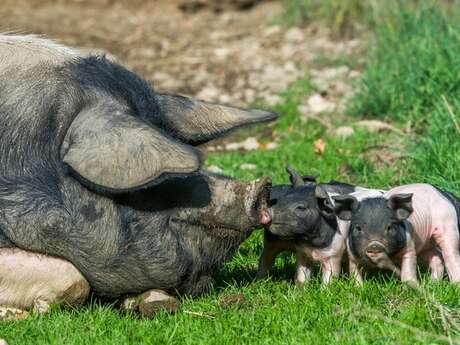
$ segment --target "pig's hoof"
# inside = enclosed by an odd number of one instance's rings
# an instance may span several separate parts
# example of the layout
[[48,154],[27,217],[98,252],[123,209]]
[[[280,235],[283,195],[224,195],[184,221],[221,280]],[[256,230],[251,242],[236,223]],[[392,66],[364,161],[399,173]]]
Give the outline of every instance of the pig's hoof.
[[177,299],[169,295],[161,290],[150,290],[140,295],[126,298],[120,305],[121,310],[126,311],[137,312],[143,316],[148,318],[152,318],[160,311],[165,311],[171,313],[173,313],[177,311],[179,307],[179,303]]
[[19,320],[24,319],[30,316],[30,313],[26,311],[20,309],[9,307],[0,307],[0,320]]
[[139,304],[138,309],[140,314],[149,318],[154,317],[159,311],[163,310],[170,313],[175,313],[179,307],[179,303],[177,299],[171,296],[160,290],[150,290],[140,296]]
[[38,313],[43,314],[48,313],[50,309],[50,305],[48,301],[41,299],[36,299],[34,303],[33,310]]
[[420,286],[419,282],[416,280],[408,280],[403,282],[408,285],[410,287],[414,289],[418,289]]

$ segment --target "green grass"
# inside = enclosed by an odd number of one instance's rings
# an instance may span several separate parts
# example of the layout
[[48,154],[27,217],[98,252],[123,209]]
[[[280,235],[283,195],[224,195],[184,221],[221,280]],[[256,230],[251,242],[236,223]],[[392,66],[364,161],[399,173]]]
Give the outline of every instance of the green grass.
[[319,24],[328,29],[332,35],[338,38],[351,37],[361,34],[369,30],[373,31],[379,26],[383,24],[392,24],[402,10],[407,11],[418,12],[431,5],[436,6],[441,6],[447,12],[455,11],[459,1],[437,0],[387,0],[383,1],[375,0],[284,0],[284,11],[281,17],[281,22],[289,26],[304,26],[314,23]]
[[[35,315],[23,321],[0,323],[0,336],[14,344],[282,344],[460,344],[460,287],[445,282],[433,283],[423,274],[422,290],[413,290],[391,277],[377,275],[366,281],[362,288],[356,288],[345,276],[324,288],[316,278],[302,290],[293,285],[294,259],[290,254],[279,256],[271,280],[254,282],[258,257],[262,249],[261,232],[257,231],[242,246],[232,261],[223,266],[218,275],[215,288],[211,294],[195,300],[183,299],[181,310],[175,315],[160,314],[153,320],[141,319],[133,315],[122,315],[111,305],[96,301],[77,309],[55,308],[49,315]],[[402,130],[409,124],[417,129],[405,135],[396,132],[372,134],[358,130],[348,139],[337,139],[316,121],[301,122],[297,107],[314,89],[307,77],[285,92],[282,103],[275,108],[284,116],[271,127],[279,141],[278,149],[271,151],[217,154],[208,157],[207,164],[217,165],[230,175],[244,179],[252,179],[267,175],[272,176],[275,183],[287,183],[284,167],[288,162],[305,174],[320,174],[320,180],[326,181],[332,178],[372,187],[388,187],[403,183],[426,181],[460,193],[460,100],[455,92],[459,77],[457,64],[458,40],[455,21],[432,11],[421,13],[402,13],[393,20],[399,24],[393,27],[381,26],[378,32],[377,46],[372,52],[363,77],[366,87],[355,98],[351,107],[357,115],[383,117]],[[373,149],[382,146],[398,146],[402,157],[393,164],[380,166],[372,163]],[[219,302],[224,296],[241,293],[246,297],[241,303],[224,307]],[[321,137],[326,143],[326,151],[320,155],[314,152],[314,142]],[[265,128],[258,127],[244,133],[257,133],[261,140],[268,140]],[[240,167],[244,162],[257,165],[256,170],[244,170]],[[406,145],[394,145],[402,140]]]
[[430,115],[439,102],[442,94],[448,97],[458,97],[460,89],[460,22],[457,16],[448,19],[438,7],[429,7],[417,14],[407,11],[402,11],[400,15],[396,16],[391,25],[383,25],[379,27],[377,39],[372,44],[367,66],[358,92],[349,109],[349,113],[363,116],[385,117],[403,121],[411,121],[416,129],[430,121]]

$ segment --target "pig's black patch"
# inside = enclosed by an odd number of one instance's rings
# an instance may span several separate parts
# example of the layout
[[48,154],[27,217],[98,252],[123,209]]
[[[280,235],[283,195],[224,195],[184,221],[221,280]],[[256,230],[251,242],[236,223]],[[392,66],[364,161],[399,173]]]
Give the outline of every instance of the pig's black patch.
[[378,241],[384,245],[386,253],[391,257],[401,251],[404,247],[406,243],[406,234],[407,226],[406,221],[402,221],[397,219],[395,210],[391,209],[388,205],[388,200],[379,196],[378,198],[368,198],[361,201],[352,213],[349,236],[349,244],[353,255],[362,259],[366,259],[366,249],[371,241]]

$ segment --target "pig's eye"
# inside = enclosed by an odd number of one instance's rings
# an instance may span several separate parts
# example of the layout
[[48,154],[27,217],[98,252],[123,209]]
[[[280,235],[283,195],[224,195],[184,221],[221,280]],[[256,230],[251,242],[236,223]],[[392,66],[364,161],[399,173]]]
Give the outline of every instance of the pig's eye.
[[306,211],[307,208],[304,206],[298,206],[297,205],[296,210],[301,211],[301,212]]
[[362,228],[359,226],[355,226],[355,229],[354,227],[355,232],[360,233],[362,232]]
[[390,233],[388,232],[392,232],[393,228],[390,224],[388,227],[387,225],[386,232]]

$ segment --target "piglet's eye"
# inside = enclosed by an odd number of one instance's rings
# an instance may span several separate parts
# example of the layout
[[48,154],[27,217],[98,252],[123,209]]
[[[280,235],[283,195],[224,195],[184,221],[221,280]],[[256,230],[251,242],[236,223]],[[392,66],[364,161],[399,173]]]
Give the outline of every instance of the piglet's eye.
[[386,232],[390,232],[394,229],[393,228],[390,224],[388,227],[387,225]]
[[297,205],[296,210],[302,211],[306,211],[307,208],[304,206],[298,206]]
[[362,228],[360,226],[356,226],[355,225],[354,230],[358,233],[362,232]]

